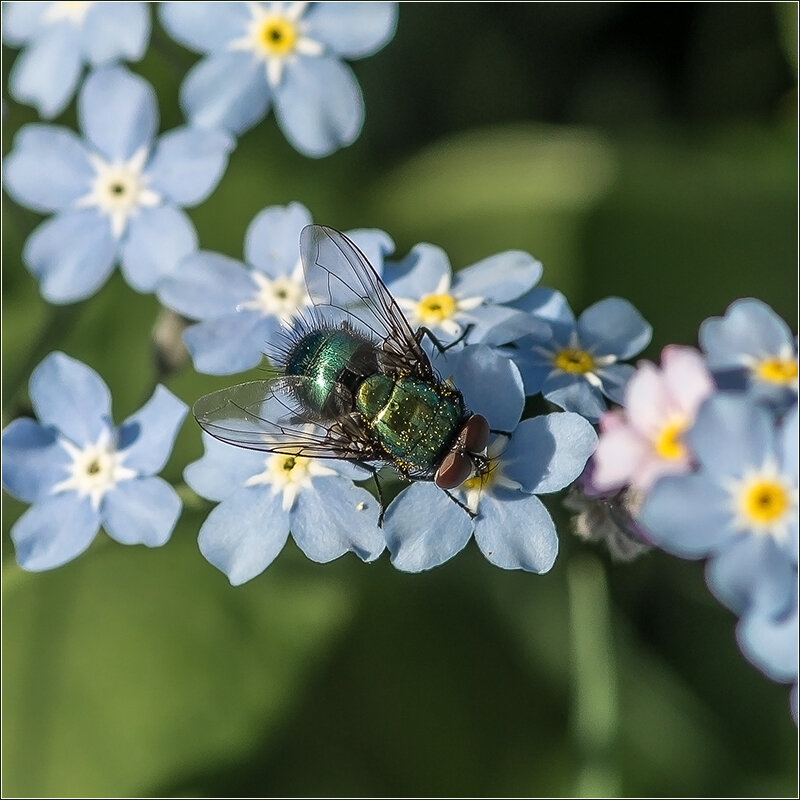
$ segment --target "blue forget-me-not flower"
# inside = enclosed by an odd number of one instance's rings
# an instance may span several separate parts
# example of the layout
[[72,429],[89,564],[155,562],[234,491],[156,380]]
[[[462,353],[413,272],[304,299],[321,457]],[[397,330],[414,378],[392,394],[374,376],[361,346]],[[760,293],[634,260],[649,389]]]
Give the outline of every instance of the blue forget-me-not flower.
[[159,385],[150,400],[116,429],[111,420],[111,396],[105,383],[91,368],[59,351],[49,354],[30,375],[30,398],[38,419],[19,418],[11,422],[2,433],[2,486],[13,496],[32,505],[13,526],[11,533],[19,565],[33,572],[57,567],[77,557],[88,548],[101,525],[112,538],[123,544],[162,545],[168,540],[182,508],[177,492],[156,474],[164,467],[188,407],[164,387]]
[[442,249],[430,244],[421,243],[415,246],[406,258],[386,271],[387,286],[413,328],[426,327],[444,344],[457,340],[469,325],[468,342],[475,344],[485,341],[504,343],[516,337],[521,331],[530,332],[535,326],[530,316],[502,304],[515,300],[531,290],[541,277],[542,264],[523,251],[508,251],[494,255],[461,270],[453,275],[448,257]]
[[556,492],[579,477],[597,442],[593,427],[580,415],[567,412],[544,415],[518,423],[525,402],[520,375],[513,363],[485,345],[478,344],[434,360],[441,374],[452,374],[471,411],[484,415],[493,429],[511,432],[498,435],[487,449],[491,467],[485,476],[471,478],[453,493],[476,516],[472,516],[432,483],[415,483],[402,491],[388,507],[383,525],[393,565],[400,570],[415,572],[438,566],[462,550],[472,536],[485,557],[498,567],[544,573],[552,567],[558,552],[558,540],[553,520],[537,494]]
[[798,418],[796,409],[779,425],[768,408],[755,404],[748,396],[721,392],[706,400],[685,439],[698,466],[696,473],[661,478],[647,495],[638,518],[652,540],[662,548],[685,558],[709,557],[706,580],[714,594],[736,613],[758,613],[774,617],[786,612],[796,587],[798,552]]
[[283,549],[290,532],[299,548],[312,560],[325,564],[351,550],[366,562],[375,560],[386,547],[378,525],[379,509],[377,501],[367,490],[353,484],[353,479],[366,478],[369,474],[343,462],[244,450],[220,442],[204,433],[205,454],[201,459],[189,465],[184,472],[185,480],[198,494],[219,503],[210,513],[200,529],[198,542],[201,551],[208,561],[225,573],[234,586],[252,579],[266,569]]
[[137,61],[141,59],[149,41],[151,24],[148,3],[139,2],[3,2],[2,38],[5,44],[22,49],[13,64],[9,78],[9,93],[17,101],[33,105],[44,119],[55,117],[64,109],[73,97],[85,64],[95,67],[121,61]]
[[577,412],[595,423],[607,407],[604,397],[616,403],[622,404],[625,386],[633,373],[633,366],[621,362],[631,358],[643,350],[651,340],[652,328],[629,302],[621,298],[610,297],[593,304],[576,319],[565,298],[559,291],[538,287],[511,305],[531,313],[537,320],[547,323],[548,328],[519,339],[514,349],[509,351],[520,369],[528,396],[541,392],[545,398],[564,409]]
[[89,297],[106,281],[117,260],[128,283],[138,291],[152,291],[160,279],[174,268],[180,258],[197,248],[197,236],[193,225],[181,207],[196,205],[208,196],[222,176],[233,141],[226,133],[181,127],[156,138],[158,111],[154,90],[147,82],[119,66],[98,69],[87,78],[78,97],[78,109],[83,138],[64,127],[31,123],[20,130],[4,166],[5,189],[17,202],[43,214],[54,214],[36,228],[25,243],[23,261],[40,283],[41,294],[52,303],[68,303]]
[[723,386],[731,384],[730,389],[742,385],[755,396],[783,409],[797,402],[798,386],[798,362],[797,341],[786,323],[765,302],[752,298],[742,298],[731,304],[723,317],[711,317],[700,325],[699,340],[709,366]]
[[307,156],[322,157],[356,140],[364,122],[364,102],[355,75],[342,59],[359,59],[379,51],[394,35],[398,4],[389,2],[209,2],[201,4],[169,2],[160,4],[160,19],[174,40],[206,56],[190,70],[181,88],[181,104],[188,119],[195,125],[224,128],[237,136],[259,122],[273,105],[278,124],[293,147]]
[[[275,344],[277,334],[291,319],[311,304],[306,288],[299,252],[299,240],[302,229],[312,221],[309,211],[298,202],[284,206],[271,206],[258,213],[248,228],[244,246],[245,264],[220,254],[203,251],[191,254],[180,263],[173,275],[163,281],[158,290],[158,297],[164,305],[189,318],[202,321],[185,329],[183,336],[197,370],[207,374],[231,374],[258,366],[267,347]],[[360,230],[348,234],[364,252],[377,271],[381,272],[384,255],[395,247],[388,235],[380,231]]]

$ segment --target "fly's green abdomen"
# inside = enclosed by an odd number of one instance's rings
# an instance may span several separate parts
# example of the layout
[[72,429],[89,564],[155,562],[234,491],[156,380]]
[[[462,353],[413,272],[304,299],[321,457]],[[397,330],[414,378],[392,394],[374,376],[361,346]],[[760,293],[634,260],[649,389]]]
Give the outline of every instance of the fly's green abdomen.
[[441,385],[433,385],[409,376],[396,378],[376,373],[362,382],[356,394],[356,408],[366,419],[375,436],[392,459],[407,471],[431,473],[438,467],[443,455],[463,425],[464,411],[460,396]]
[[305,407],[316,416],[326,418],[334,417],[348,411],[345,400],[352,397],[360,380],[377,369],[372,344],[352,331],[345,329],[323,329],[311,332],[296,341],[287,357],[283,370],[285,375],[298,377],[304,380],[292,381],[292,390]]

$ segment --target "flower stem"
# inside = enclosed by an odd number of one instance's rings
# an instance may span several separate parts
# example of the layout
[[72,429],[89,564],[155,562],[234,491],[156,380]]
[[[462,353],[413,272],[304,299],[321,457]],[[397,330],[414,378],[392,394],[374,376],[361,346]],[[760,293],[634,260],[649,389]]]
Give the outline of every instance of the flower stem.
[[570,600],[573,699],[572,704],[572,727],[580,768],[573,791],[576,797],[610,797],[621,796],[621,782],[616,759],[618,728],[618,701],[608,593],[603,568],[593,556],[581,556],[569,563],[567,576]]

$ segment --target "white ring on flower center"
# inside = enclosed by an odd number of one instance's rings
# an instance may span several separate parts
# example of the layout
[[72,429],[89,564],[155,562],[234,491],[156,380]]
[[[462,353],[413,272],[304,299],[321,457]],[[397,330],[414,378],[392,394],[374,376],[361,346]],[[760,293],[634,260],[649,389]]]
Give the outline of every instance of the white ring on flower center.
[[88,157],[96,173],[89,193],[76,201],[76,207],[81,208],[95,207],[109,217],[113,236],[118,239],[125,233],[129,219],[137,214],[142,207],[153,207],[159,205],[162,199],[160,194],[148,188],[150,177],[141,173],[149,153],[146,148],[141,148],[127,161],[108,162],[96,154],[92,154]]
[[311,487],[311,481],[312,477],[335,475],[335,471],[327,467],[322,466],[317,460],[299,456],[294,456],[283,454],[272,454],[265,459],[265,469],[247,479],[243,485],[247,487],[261,485],[270,486],[272,494],[282,493],[282,508],[286,511],[291,509],[300,490]]
[[237,306],[237,310],[253,310],[261,312],[265,316],[270,315],[278,317],[283,322],[289,322],[297,313],[301,309],[311,304],[307,293],[305,285],[301,278],[294,274],[290,276],[282,276],[272,279],[258,270],[251,270],[250,275],[255,285],[256,289],[252,298],[241,303]]
[[82,449],[64,438],[59,439],[59,443],[72,459],[72,463],[67,467],[70,476],[52,487],[51,493],[56,494],[68,491],[76,491],[80,498],[90,497],[92,507],[98,511],[103,496],[121,481],[136,477],[138,472],[122,465],[128,453],[117,451],[110,432],[105,429],[94,444],[87,444]]
[[413,329],[423,326],[433,330],[439,329],[445,332],[448,336],[459,337],[465,328],[457,319],[458,313],[476,308],[484,302],[484,297],[458,298],[450,292],[451,276],[445,273],[434,290],[418,299],[403,297],[395,297],[395,301],[404,313]]

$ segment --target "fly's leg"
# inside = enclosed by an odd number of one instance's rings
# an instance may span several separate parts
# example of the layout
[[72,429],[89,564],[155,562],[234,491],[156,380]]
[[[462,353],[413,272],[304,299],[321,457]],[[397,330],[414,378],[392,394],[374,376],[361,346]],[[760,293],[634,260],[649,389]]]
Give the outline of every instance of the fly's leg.
[[461,508],[469,515],[471,519],[475,519],[477,516],[477,512],[472,511],[468,506],[453,495],[450,491],[445,489],[443,490],[448,497],[457,505]]
[[423,326],[418,329],[415,334],[415,338],[418,343],[421,343],[423,337],[427,336],[440,353],[443,353],[450,349],[464,340],[475,325],[470,322],[465,328],[461,335],[454,341],[445,346],[431,330]]

